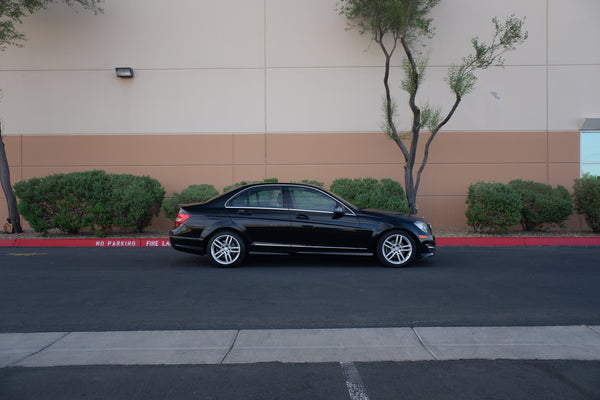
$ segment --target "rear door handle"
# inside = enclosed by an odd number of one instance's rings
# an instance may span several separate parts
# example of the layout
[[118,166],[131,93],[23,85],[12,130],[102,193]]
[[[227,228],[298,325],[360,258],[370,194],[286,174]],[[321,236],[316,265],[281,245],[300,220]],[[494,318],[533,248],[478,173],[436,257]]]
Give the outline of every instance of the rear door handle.
[[241,210],[237,210],[237,214],[240,215],[252,215],[252,212],[250,210],[240,209]]

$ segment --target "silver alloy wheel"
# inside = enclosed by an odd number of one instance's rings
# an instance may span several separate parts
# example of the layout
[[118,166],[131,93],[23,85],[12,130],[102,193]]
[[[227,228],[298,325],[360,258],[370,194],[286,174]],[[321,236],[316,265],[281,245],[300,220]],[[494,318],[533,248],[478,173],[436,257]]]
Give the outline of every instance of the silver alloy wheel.
[[233,265],[240,257],[243,251],[242,246],[238,238],[232,234],[226,233],[216,237],[211,241],[210,252],[211,250],[212,259],[217,263],[224,266]]
[[403,234],[399,233],[395,233],[386,237],[381,247],[382,255],[387,262],[393,265],[399,266],[405,264],[410,260],[414,250],[414,246],[411,240]]

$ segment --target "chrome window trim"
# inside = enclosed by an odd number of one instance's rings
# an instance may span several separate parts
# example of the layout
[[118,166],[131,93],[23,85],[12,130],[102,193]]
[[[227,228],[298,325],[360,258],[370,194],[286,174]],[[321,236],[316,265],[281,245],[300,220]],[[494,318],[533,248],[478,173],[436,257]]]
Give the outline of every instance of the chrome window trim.
[[246,210],[244,209],[253,210],[275,210],[286,211],[290,211],[290,209],[282,207],[262,207],[250,206],[246,207],[238,206],[227,206],[226,204],[225,208],[230,209],[241,209]]
[[[283,190],[284,187],[290,190],[295,188],[318,192],[319,193],[324,195],[333,200],[337,204],[339,204],[344,207],[346,216],[357,216],[355,212],[344,201],[333,196],[327,192],[315,187],[299,186],[284,184],[279,184],[274,183],[270,184],[265,184],[261,187],[272,186],[279,187]],[[311,210],[280,207],[262,207],[250,206],[246,207],[229,205],[229,202],[241,195],[243,193],[257,186],[252,186],[238,192],[225,203],[225,208],[230,209],[245,209],[268,210],[284,210],[298,212],[309,212],[329,214],[333,214],[333,211],[327,211]]]
[[296,249],[312,249],[325,250],[329,249],[334,250],[347,250],[364,251],[368,250],[367,248],[353,247],[347,247],[331,246],[327,246],[305,245],[297,245],[293,244],[292,243],[291,248]]
[[273,243],[259,242],[255,242],[251,245],[258,247],[273,247],[290,248],[290,244]]

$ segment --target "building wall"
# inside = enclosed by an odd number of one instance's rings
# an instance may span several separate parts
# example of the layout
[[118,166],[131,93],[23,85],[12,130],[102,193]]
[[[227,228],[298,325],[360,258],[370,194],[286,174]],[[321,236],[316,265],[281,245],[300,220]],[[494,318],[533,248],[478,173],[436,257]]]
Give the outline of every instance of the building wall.
[[[403,168],[400,151],[383,133],[319,133],[184,135],[82,135],[8,136],[9,159],[13,160],[12,176],[14,181],[51,174],[93,169],[103,169],[109,172],[148,175],[158,179],[169,193],[179,191],[193,183],[210,183],[220,189],[234,182],[276,177],[281,181],[318,180],[328,184],[338,177],[389,177],[403,182]],[[578,132],[448,132],[438,137],[433,145],[431,159],[425,171],[418,201],[419,214],[425,216],[437,227],[465,227],[465,195],[469,184],[482,180],[506,182],[518,178],[563,185],[570,188],[579,170]],[[571,228],[581,229],[579,218],[570,223]],[[157,220],[154,226],[161,227],[169,226],[167,221]]]
[[[14,181],[52,173],[95,168],[148,175],[159,179],[169,194],[194,183],[211,183],[220,188],[239,181],[276,177],[283,180],[315,179],[329,183],[337,177],[389,177],[402,181],[403,158],[398,148],[380,132],[383,62],[379,47],[355,31],[347,31],[345,19],[336,12],[336,0],[174,0],[105,0],[104,14],[76,13],[60,5],[25,19],[23,28],[29,38],[23,48],[10,48],[0,55],[0,117]],[[514,53],[507,54],[505,68],[491,68],[480,73],[476,91],[465,98],[456,115],[435,140],[419,194],[419,212],[438,226],[465,226],[464,197],[469,183],[523,178],[571,187],[579,172],[579,127],[583,118],[600,116],[600,50],[596,43],[600,30],[594,19],[600,11],[598,0],[574,0],[567,3],[556,0],[454,0],[443,2],[434,11],[436,36],[431,43],[428,75],[418,101],[438,104],[447,111],[454,99],[442,79],[448,66],[470,52],[470,37],[488,38],[491,17],[527,16],[528,41]],[[399,56],[392,70],[402,127],[410,126],[410,114],[400,87],[401,72]],[[134,79],[117,79],[113,71],[116,66],[134,67]],[[7,213],[2,198],[0,217]],[[579,228],[578,219],[570,225]]]

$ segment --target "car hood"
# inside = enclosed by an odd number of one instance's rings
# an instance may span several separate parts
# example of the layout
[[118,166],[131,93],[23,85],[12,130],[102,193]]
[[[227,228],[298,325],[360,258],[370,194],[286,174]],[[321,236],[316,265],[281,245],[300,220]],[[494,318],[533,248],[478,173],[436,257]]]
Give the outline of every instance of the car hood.
[[359,209],[359,215],[368,216],[375,216],[373,217],[379,216],[398,217],[406,220],[417,221],[422,221],[428,224],[428,221],[423,218],[414,215],[403,213],[398,212],[381,210],[373,209]]

